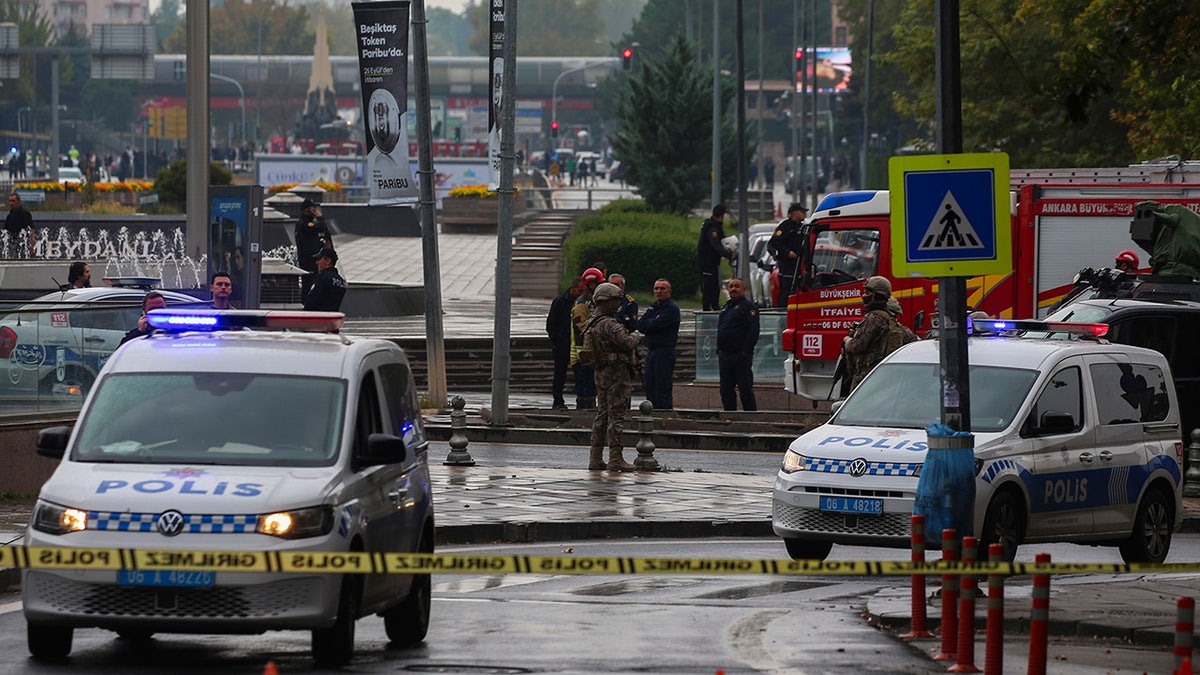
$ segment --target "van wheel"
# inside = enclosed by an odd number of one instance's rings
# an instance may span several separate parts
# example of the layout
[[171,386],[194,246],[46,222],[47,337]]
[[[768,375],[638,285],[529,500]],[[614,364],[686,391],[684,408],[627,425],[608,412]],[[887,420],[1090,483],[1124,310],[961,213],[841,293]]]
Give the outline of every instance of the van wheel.
[[1163,563],[1169,551],[1172,536],[1173,510],[1171,503],[1161,490],[1155,489],[1148,492],[1139,505],[1135,519],[1132,533],[1129,539],[1119,544],[1119,549],[1125,563]]
[[312,650],[314,659],[320,667],[339,668],[349,663],[353,657],[355,626],[359,608],[361,588],[357,575],[345,575],[342,580],[339,596],[336,621],[330,628],[312,631]]
[[[430,616],[432,588],[430,573],[413,575],[411,588],[406,598],[398,605],[384,612],[385,631],[390,641],[400,645],[414,645],[420,643],[425,637],[428,631]],[[433,553],[433,546],[429,538],[430,534],[422,534],[422,539],[418,551],[429,553]]]
[[60,661],[66,659],[71,650],[73,641],[73,628],[56,626],[49,626],[32,623],[27,623],[27,642],[29,651],[34,659],[45,661]]
[[822,561],[826,559],[831,551],[833,542],[798,538],[785,538],[784,543],[789,556],[795,560],[815,560]]
[[991,544],[998,543],[1003,546],[1002,561],[1011,563],[1015,558],[1017,549],[1023,540],[1025,524],[1024,510],[1016,494],[1011,490],[1005,489],[996,494],[991,501],[986,512],[980,539],[980,558],[984,559]]

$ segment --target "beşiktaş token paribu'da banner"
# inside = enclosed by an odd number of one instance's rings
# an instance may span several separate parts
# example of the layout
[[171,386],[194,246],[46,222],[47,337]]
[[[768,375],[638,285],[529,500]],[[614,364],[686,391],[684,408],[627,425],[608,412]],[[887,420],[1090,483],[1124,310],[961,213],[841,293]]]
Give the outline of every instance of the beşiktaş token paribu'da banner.
[[410,2],[406,0],[381,1],[352,3],[355,20],[367,157],[366,177],[369,186],[370,204],[389,204],[418,201],[418,194],[408,154],[408,137],[405,125],[408,99],[407,84]]

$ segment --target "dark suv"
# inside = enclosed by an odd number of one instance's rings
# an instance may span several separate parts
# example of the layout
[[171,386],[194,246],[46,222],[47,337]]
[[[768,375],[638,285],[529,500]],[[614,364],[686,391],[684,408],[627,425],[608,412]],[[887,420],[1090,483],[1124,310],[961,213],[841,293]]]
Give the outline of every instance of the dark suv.
[[[1094,298],[1074,301],[1046,317],[1046,321],[1066,321],[1084,323],[1104,323],[1110,326],[1107,338],[1111,342],[1145,347],[1163,353],[1171,367],[1180,404],[1184,444],[1189,443],[1192,430],[1200,426],[1200,350],[1195,347],[1195,336],[1200,335],[1200,302],[1190,300],[1103,299]],[[1179,288],[1179,294],[1186,295],[1185,289]]]

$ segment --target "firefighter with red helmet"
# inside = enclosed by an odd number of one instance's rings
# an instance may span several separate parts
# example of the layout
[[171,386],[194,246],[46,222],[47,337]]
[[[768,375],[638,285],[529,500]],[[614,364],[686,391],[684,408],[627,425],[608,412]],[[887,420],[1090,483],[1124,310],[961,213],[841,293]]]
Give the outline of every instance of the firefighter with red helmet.
[[1119,271],[1131,274],[1137,274],[1140,264],[1139,256],[1134,251],[1126,249],[1120,252],[1115,256],[1115,262],[1114,267]]

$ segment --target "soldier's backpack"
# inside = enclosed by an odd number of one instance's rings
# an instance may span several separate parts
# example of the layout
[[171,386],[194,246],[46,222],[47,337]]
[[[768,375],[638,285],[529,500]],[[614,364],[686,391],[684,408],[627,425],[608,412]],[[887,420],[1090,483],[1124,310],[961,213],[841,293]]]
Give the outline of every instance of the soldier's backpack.
[[590,318],[581,331],[582,339],[582,344],[577,353],[577,362],[581,365],[591,367],[597,366],[597,352],[594,338],[591,330],[603,317],[599,315]]

